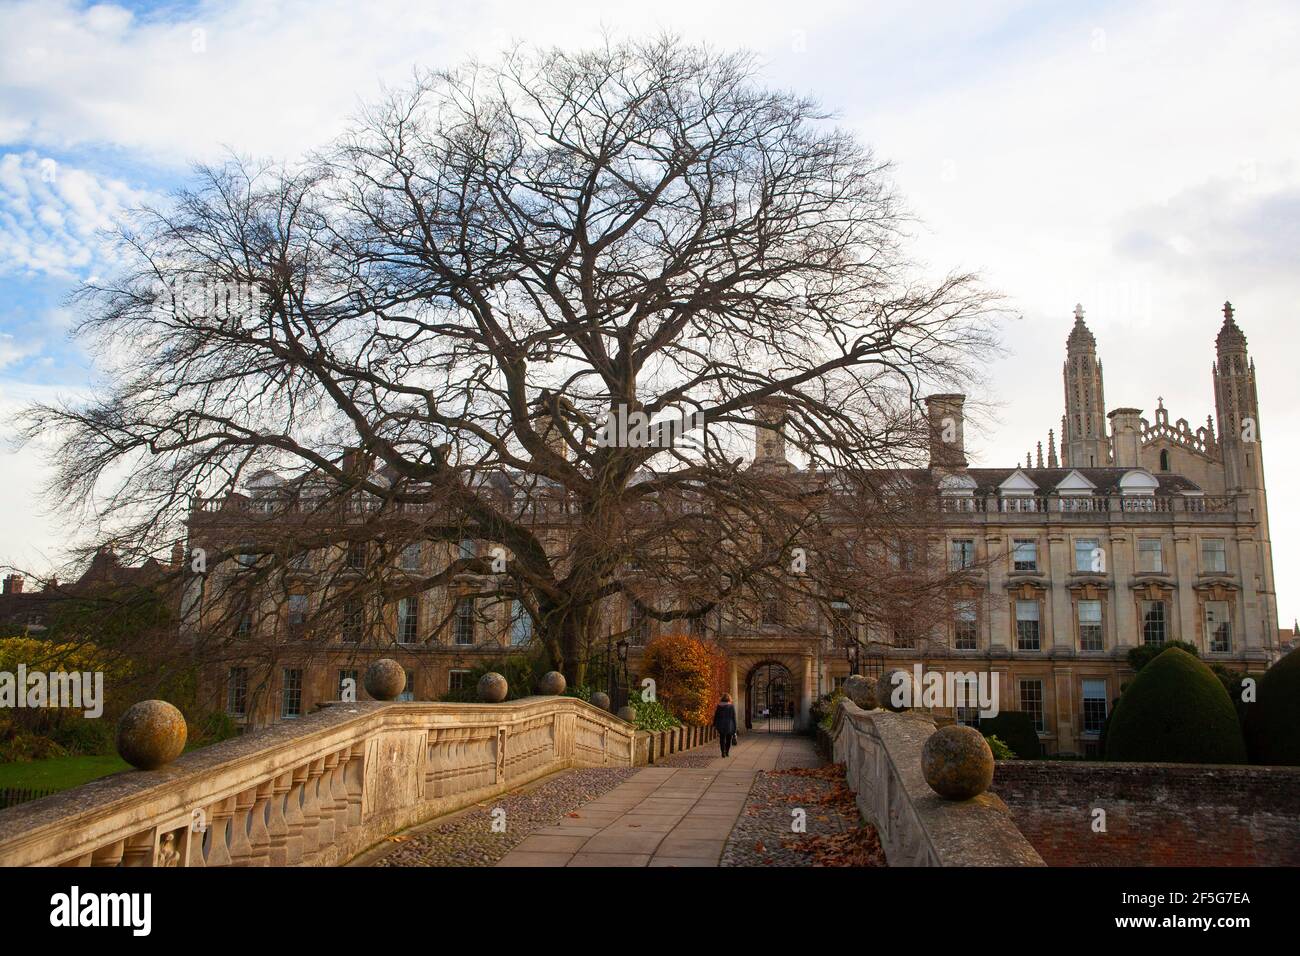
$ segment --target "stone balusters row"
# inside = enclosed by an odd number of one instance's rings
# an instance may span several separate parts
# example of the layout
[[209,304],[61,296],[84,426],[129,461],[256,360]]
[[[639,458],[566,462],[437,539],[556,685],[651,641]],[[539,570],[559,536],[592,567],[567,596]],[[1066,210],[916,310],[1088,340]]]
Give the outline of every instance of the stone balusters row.
[[313,862],[319,854],[339,840],[348,829],[361,824],[364,743],[358,743],[288,771],[208,807],[196,815],[194,839],[190,842],[189,866],[282,866]]

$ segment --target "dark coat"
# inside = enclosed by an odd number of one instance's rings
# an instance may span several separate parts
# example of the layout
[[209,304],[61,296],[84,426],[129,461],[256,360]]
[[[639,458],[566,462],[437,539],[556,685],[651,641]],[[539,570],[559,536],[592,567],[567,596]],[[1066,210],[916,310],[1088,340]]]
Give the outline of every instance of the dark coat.
[[719,735],[730,734],[735,734],[737,727],[735,707],[730,703],[720,703],[715,710],[712,723]]

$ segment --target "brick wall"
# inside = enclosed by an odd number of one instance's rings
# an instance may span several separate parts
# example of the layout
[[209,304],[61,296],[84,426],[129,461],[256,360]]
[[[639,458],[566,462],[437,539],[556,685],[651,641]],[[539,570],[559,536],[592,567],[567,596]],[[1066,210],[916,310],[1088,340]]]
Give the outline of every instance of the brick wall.
[[[991,789],[1009,806],[1014,822],[1048,864],[1062,866],[1113,865],[1213,866],[1300,865],[1300,768],[1167,764],[1033,761],[999,761]],[[1106,833],[1093,832],[1094,808],[1104,809]]]

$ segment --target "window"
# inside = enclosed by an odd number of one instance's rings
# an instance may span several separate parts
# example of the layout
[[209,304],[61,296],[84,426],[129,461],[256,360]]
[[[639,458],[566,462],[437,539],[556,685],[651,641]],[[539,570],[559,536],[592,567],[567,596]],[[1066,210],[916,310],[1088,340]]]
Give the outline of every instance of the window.
[[1019,680],[1020,709],[1031,716],[1035,730],[1039,733],[1045,733],[1043,686],[1041,679]]
[[975,562],[975,542],[971,539],[955,539],[951,542],[950,559],[950,569],[955,571],[972,568]]
[[835,601],[830,604],[832,645],[836,648],[847,648],[852,641],[853,631],[850,605],[843,601]]
[[305,625],[307,619],[308,605],[308,597],[304,594],[291,594],[288,599],[288,622],[291,627],[301,627]]
[[400,555],[400,569],[413,571],[421,569],[422,563],[422,547],[420,542],[414,542],[404,547]]
[[1163,568],[1161,539],[1156,538],[1138,538],[1138,571],[1143,572],[1162,572]]
[[283,673],[281,718],[296,718],[302,714],[302,687],[303,673],[301,669],[293,668],[284,668]]
[[1164,643],[1167,638],[1166,613],[1166,605],[1164,601],[1141,601],[1143,638],[1143,643],[1147,645],[1158,645]]
[[648,618],[634,603],[629,610],[629,631],[628,640],[632,646],[643,647],[648,643],[650,636],[650,623]]
[[258,560],[258,555],[252,552],[256,545],[251,542],[242,542],[240,546],[241,550],[237,557],[237,561],[241,566],[248,567],[254,566]]
[[1037,559],[1037,541],[1033,539],[1016,539],[1013,543],[1013,571],[1037,571],[1038,566]]
[[352,598],[345,600],[343,608],[342,633],[342,641],[349,643],[358,643],[363,639],[364,624],[363,605],[359,599]]
[[906,624],[898,624],[893,626],[892,630],[893,640],[893,646],[904,649],[910,649],[915,647],[916,643],[916,635]]
[[251,635],[253,628],[253,616],[251,610],[247,601],[243,601],[238,616],[236,630],[236,636],[240,638],[247,638]]
[[1206,601],[1205,606],[1205,620],[1207,640],[1209,651],[1215,653],[1225,653],[1231,651],[1231,626],[1228,601]]
[[976,650],[978,638],[977,627],[977,609],[975,600],[961,600],[954,603],[954,645],[957,650]]
[[832,676],[832,693],[842,690],[847,679],[848,675]]
[[1160,453],[1160,469],[1162,472],[1166,472],[1170,471],[1170,459],[1168,450],[1162,450]]
[[234,667],[229,669],[228,682],[227,713],[233,716],[245,716],[247,712],[248,678],[247,667]]
[[1075,561],[1074,571],[1079,572],[1100,572],[1103,568],[1102,555],[1098,539],[1094,538],[1076,538],[1074,543]]
[[460,541],[458,547],[458,558],[468,560],[476,557],[476,549],[474,539],[466,538]]
[[516,600],[512,604],[512,609],[510,635],[510,643],[514,646],[528,645],[533,635],[533,622],[531,617],[522,601]]
[[358,669],[339,669],[338,674],[338,692],[340,701],[356,701],[360,686]]
[[1019,650],[1040,650],[1040,623],[1039,602],[1035,600],[1016,600],[1016,609],[1017,646]]
[[894,569],[907,570],[915,569],[918,565],[918,548],[916,542],[901,539],[890,552],[890,564]]
[[1209,572],[1226,573],[1226,558],[1225,543],[1223,539],[1202,539],[1201,549],[1202,565],[1202,571]]
[[354,541],[348,543],[346,557],[346,568],[350,570],[364,570],[367,562],[367,549],[366,542],[362,541]]
[[417,595],[399,599],[397,613],[397,625],[398,631],[397,638],[400,643],[414,643],[418,640],[419,617],[419,600]]
[[400,701],[413,701],[416,699],[415,694],[415,676],[414,672],[410,670],[405,670],[405,685],[403,690],[399,695],[397,699]]
[[467,686],[467,682],[471,672],[469,669],[449,669],[448,684],[450,691],[462,690]]
[[954,684],[954,691],[957,696],[954,702],[954,717],[958,723],[978,729],[980,717],[980,709],[978,705],[978,684],[976,680],[967,679]]
[[1107,698],[1106,681],[1102,679],[1084,679],[1082,683],[1082,733],[1095,735],[1100,733],[1107,717]]
[[453,625],[453,640],[456,645],[473,645],[475,640],[474,601],[473,597],[461,597],[456,604]]
[[1079,600],[1077,604],[1077,613],[1079,633],[1080,651],[1100,651],[1104,649],[1104,641],[1102,627],[1102,602],[1098,600]]

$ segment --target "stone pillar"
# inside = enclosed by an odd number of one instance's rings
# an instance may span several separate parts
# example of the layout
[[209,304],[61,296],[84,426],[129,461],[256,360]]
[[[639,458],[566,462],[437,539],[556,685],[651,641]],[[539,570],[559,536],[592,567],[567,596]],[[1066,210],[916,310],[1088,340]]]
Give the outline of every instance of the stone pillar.
[[1134,408],[1118,408],[1108,414],[1111,425],[1111,448],[1113,464],[1118,467],[1135,468],[1140,466],[1141,423],[1140,425],[1141,410]]
[[1041,610],[1042,650],[1045,655],[1055,648],[1074,649],[1071,593],[1066,586],[1069,581],[1069,574],[1073,567],[1073,544],[1063,533],[1051,532],[1048,536],[1046,561],[1049,580],[1044,606]]
[[811,720],[811,706],[813,694],[813,658],[806,655],[803,659],[804,664],[803,683],[803,691],[801,696],[800,713],[800,728],[809,728]]
[[1136,568],[1135,554],[1130,553],[1130,539],[1128,533],[1116,533],[1111,535],[1107,569],[1112,586],[1108,594],[1109,616],[1113,622],[1114,640],[1108,643],[1108,648],[1127,649],[1141,642],[1136,603],[1132,589],[1128,585],[1133,579]]
[[1178,632],[1170,636],[1196,645],[1203,655],[1204,647],[1198,639],[1199,630],[1197,623],[1198,601],[1193,587],[1197,581],[1197,572],[1199,565],[1199,557],[1195,552],[1195,541],[1188,531],[1177,531],[1174,537],[1174,568],[1177,587],[1174,593],[1175,607],[1170,608],[1171,616],[1176,613],[1178,621]]

